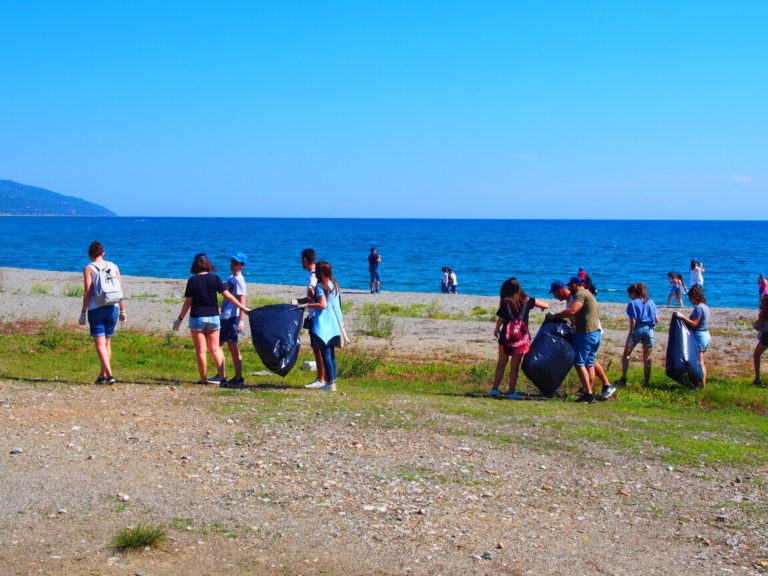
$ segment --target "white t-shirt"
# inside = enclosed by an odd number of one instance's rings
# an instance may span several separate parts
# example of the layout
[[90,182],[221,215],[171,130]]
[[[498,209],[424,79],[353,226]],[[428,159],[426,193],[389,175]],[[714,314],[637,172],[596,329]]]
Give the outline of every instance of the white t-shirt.
[[[242,274],[238,274],[237,276],[230,276],[225,283],[226,288],[237,300],[240,295],[246,295],[246,283]],[[239,315],[239,308],[227,300],[224,300],[220,318],[223,319],[229,319]]]
[[[307,288],[307,296],[313,293],[316,293],[317,281],[315,270],[308,271]],[[307,309],[307,317],[310,318],[315,316],[315,310],[311,309]]]
[[704,283],[703,274],[700,268],[698,266],[690,270],[690,286],[697,284],[703,286]]

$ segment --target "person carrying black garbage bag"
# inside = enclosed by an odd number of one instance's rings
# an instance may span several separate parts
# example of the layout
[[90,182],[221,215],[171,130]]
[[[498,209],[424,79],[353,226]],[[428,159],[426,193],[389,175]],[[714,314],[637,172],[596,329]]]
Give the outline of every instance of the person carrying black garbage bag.
[[562,319],[573,318],[574,335],[573,346],[575,354],[574,359],[574,366],[583,388],[584,393],[577,398],[576,402],[592,403],[596,401],[593,390],[596,375],[595,370],[596,357],[601,341],[601,329],[599,317],[599,305],[594,297],[586,287],[584,279],[574,275],[567,285],[558,281],[552,283],[550,291],[558,300],[567,300],[573,294],[573,302],[564,310],[556,314],[548,313],[546,319]]

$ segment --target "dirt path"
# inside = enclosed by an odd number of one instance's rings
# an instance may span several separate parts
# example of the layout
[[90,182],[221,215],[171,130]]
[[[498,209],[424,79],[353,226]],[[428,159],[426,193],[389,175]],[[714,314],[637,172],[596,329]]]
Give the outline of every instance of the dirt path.
[[[199,388],[124,385],[113,388],[1,382],[0,389],[3,495],[0,501],[0,573],[10,575],[55,574],[59,575],[360,574],[660,574],[760,574],[768,557],[765,506],[766,470],[674,469],[661,464],[656,457],[597,451],[588,443],[571,444],[549,431],[545,442],[533,441],[542,434],[541,417],[518,417],[511,405],[508,417],[492,423],[493,429],[458,410],[448,416],[430,401],[392,395],[377,406],[366,406],[352,395],[308,394],[300,389],[218,396]],[[139,524],[169,525],[170,540],[160,550],[122,556],[108,547],[118,529]],[[493,437],[507,433],[522,442],[494,442]],[[476,406],[491,400],[441,399]]]

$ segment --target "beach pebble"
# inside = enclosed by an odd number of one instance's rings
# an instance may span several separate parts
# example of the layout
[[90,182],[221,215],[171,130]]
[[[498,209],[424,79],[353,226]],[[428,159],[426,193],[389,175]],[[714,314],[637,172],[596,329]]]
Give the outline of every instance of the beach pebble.
[[302,363],[301,370],[304,371],[316,371],[317,369],[316,361],[305,361]]
[[10,454],[19,454],[23,453],[23,449],[18,447],[15,447],[11,449]]
[[117,496],[118,500],[125,502],[129,501],[130,499],[129,495],[122,493],[118,493]]

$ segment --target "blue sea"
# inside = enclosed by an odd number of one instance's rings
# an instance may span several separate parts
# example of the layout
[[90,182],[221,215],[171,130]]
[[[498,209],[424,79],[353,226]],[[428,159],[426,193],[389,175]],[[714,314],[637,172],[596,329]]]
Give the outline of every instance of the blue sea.
[[229,256],[237,250],[246,253],[250,261],[244,272],[248,282],[301,285],[306,279],[300,263],[301,249],[315,247],[319,259],[330,260],[342,288],[366,290],[368,286],[367,255],[373,245],[381,252],[382,291],[436,292],[438,298],[442,266],[453,267],[458,277],[460,294],[496,295],[504,278],[516,276],[530,296],[546,297],[551,280],[566,280],[583,266],[598,288],[600,301],[625,302],[627,285],[643,281],[657,304],[665,304],[669,290],[667,272],[680,272],[688,285],[690,259],[696,258],[705,264],[705,293],[711,306],[753,308],[757,306],[757,274],[768,271],[768,258],[763,243],[768,235],[768,221],[635,221],[342,219],[67,217],[1,217],[0,266],[80,272],[86,261],[89,242],[97,239],[105,245],[107,259],[116,261],[124,275],[187,278],[194,253],[205,251],[223,277],[228,271]]

